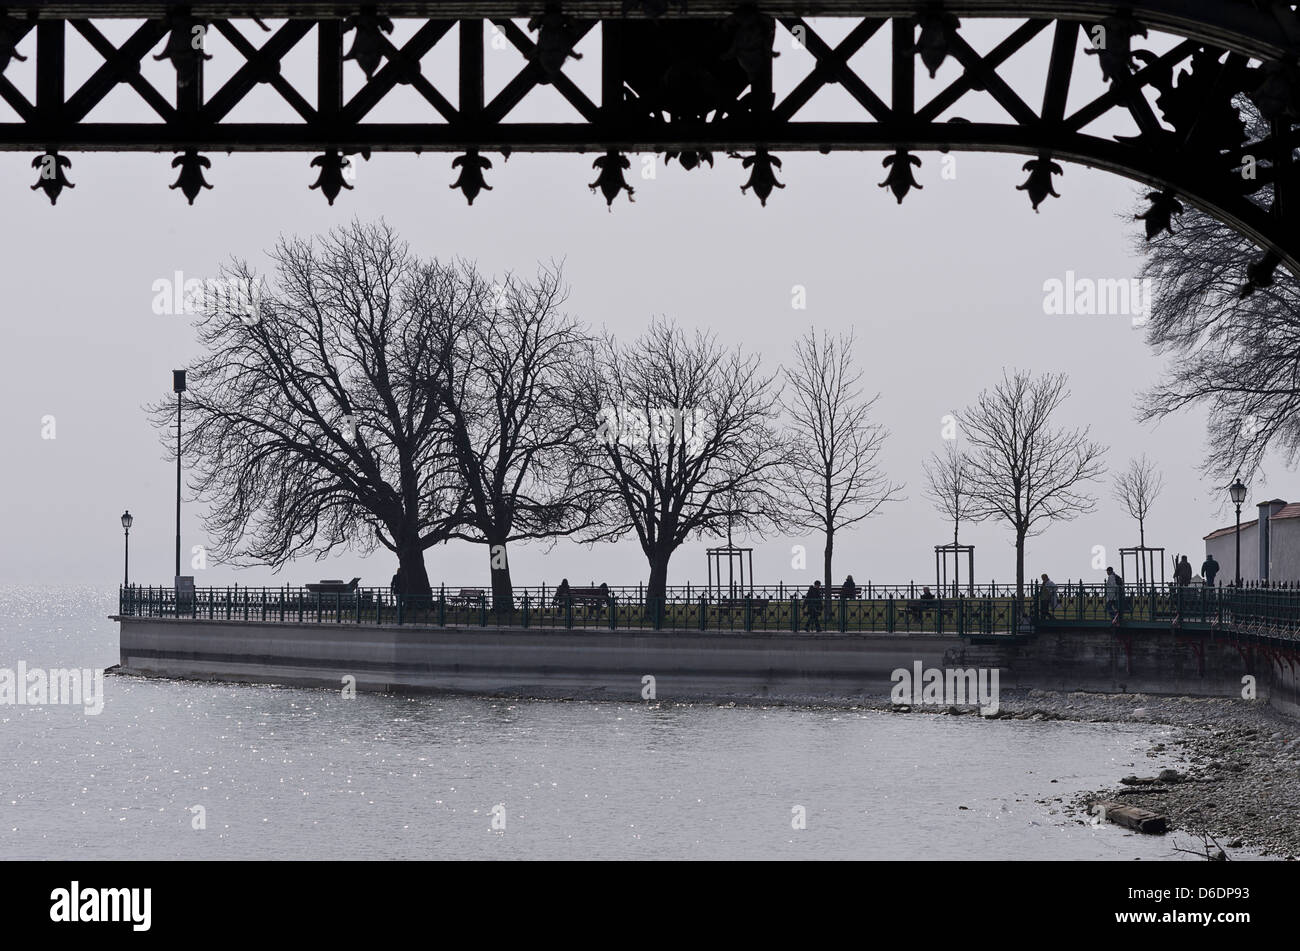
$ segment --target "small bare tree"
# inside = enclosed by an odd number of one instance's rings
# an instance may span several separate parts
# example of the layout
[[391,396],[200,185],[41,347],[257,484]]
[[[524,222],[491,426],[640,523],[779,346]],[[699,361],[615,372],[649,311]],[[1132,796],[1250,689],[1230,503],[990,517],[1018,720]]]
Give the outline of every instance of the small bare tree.
[[973,485],[970,463],[958,448],[955,439],[945,443],[945,448],[942,453],[934,452],[922,463],[927,485],[924,495],[934,503],[936,508],[953,527],[953,545],[959,545],[959,525],[964,521],[978,521],[974,508]]
[[1138,522],[1141,547],[1145,548],[1144,522],[1163,487],[1163,477],[1144,453],[1139,459],[1131,459],[1127,470],[1114,475],[1114,497],[1123,504],[1128,514]]
[[[789,456],[782,476],[789,508],[786,519],[794,526],[820,532],[824,539],[823,582],[828,593],[832,588],[832,562],[836,533],[875,515],[886,502],[899,500],[902,487],[888,480],[878,461],[888,431],[872,419],[872,410],[879,397],[865,397],[860,385],[863,373],[853,365],[854,333],[833,337],[810,330],[793,345],[794,364],[784,369],[787,396],[785,408],[791,430],[788,437]],[[824,602],[827,613],[832,609],[829,596]]]
[[1070,520],[1095,510],[1097,500],[1083,491],[1081,485],[1100,478],[1105,471],[1101,460],[1106,448],[1088,438],[1090,429],[1058,429],[1052,425],[1052,416],[1069,395],[1065,375],[1051,374],[1036,378],[1023,371],[1004,372],[1002,382],[980,394],[975,404],[957,416],[961,432],[970,447],[967,454],[972,482],[972,513],[979,518],[997,517],[1010,525],[1015,535],[1017,596],[1023,598],[1025,539],[1041,533],[1049,522]]
[[724,534],[730,527],[758,531],[776,521],[780,503],[775,484],[783,454],[775,427],[780,396],[774,375],[763,375],[759,358],[721,347],[712,336],[698,331],[691,338],[669,321],[657,320],[632,344],[621,345],[609,334],[595,344],[574,374],[571,390],[576,417],[593,431],[587,450],[573,460],[581,476],[579,487],[600,496],[599,519],[584,539],[604,542],[634,532],[649,564],[648,599],[665,597],[670,556],[691,536]]

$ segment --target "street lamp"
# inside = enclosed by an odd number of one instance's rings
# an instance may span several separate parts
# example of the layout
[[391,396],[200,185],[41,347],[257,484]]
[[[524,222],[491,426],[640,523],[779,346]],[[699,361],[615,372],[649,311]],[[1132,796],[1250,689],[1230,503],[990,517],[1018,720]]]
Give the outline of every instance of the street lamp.
[[1242,584],[1240,565],[1240,546],[1241,508],[1247,497],[1247,488],[1237,477],[1234,482],[1229,488],[1230,498],[1235,506],[1236,514],[1236,559],[1235,582],[1236,587],[1240,588]]
[[124,587],[129,586],[129,531],[133,523],[133,517],[129,512],[129,510],[125,510],[121,517],[121,524],[124,530]]
[[181,412],[183,393],[186,389],[186,370],[173,370],[173,389],[177,396],[177,434],[176,473],[176,529],[175,552],[175,568],[174,577],[179,579],[181,568],[181,435]]

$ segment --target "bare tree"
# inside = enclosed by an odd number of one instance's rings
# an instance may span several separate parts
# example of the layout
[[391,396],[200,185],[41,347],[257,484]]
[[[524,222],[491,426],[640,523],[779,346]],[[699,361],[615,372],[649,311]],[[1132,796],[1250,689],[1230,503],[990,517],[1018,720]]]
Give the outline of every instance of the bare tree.
[[451,372],[439,378],[438,398],[447,432],[468,497],[464,523],[453,532],[454,537],[487,545],[494,607],[508,610],[513,600],[507,545],[513,541],[557,538],[587,527],[591,511],[575,487],[572,452],[587,431],[571,414],[568,374],[589,339],[579,324],[561,311],[566,295],[559,266],[542,267],[532,281],[509,275],[496,284],[483,280],[470,265],[461,264],[468,320],[451,315],[439,323],[449,333],[444,347],[454,355]]
[[934,503],[937,510],[953,525],[953,546],[959,544],[959,528],[963,521],[978,521],[974,507],[973,491],[974,487],[970,462],[958,448],[955,440],[946,441],[944,452],[933,452],[922,464],[927,486],[924,495]]
[[996,517],[1008,523],[1015,533],[1017,596],[1023,598],[1025,539],[1041,533],[1049,522],[1070,520],[1095,510],[1097,500],[1080,489],[1084,483],[1097,480],[1105,471],[1100,459],[1106,448],[1089,439],[1089,429],[1059,429],[1052,426],[1052,415],[1069,396],[1064,375],[1051,374],[1036,378],[1023,371],[1004,372],[1002,382],[982,392],[973,406],[957,416],[960,429],[970,448],[968,452],[972,490],[972,513],[978,518]]
[[[872,418],[872,410],[879,397],[866,398],[860,386],[863,373],[853,366],[854,333],[834,337],[810,329],[793,347],[793,365],[784,369],[787,396],[785,406],[791,428],[788,438],[789,453],[782,480],[789,509],[786,520],[794,526],[820,532],[824,539],[823,582],[827,591],[832,589],[832,560],[836,533],[874,515],[886,502],[899,500],[902,487],[890,481],[880,467],[879,457],[889,432]],[[829,596],[824,601],[827,612],[832,609]]]
[[[352,223],[317,240],[283,238],[272,252],[277,286],[256,296],[256,306],[241,313],[208,299],[196,330],[207,355],[189,371],[184,454],[193,474],[190,486],[210,507],[204,523],[222,556],[235,563],[281,566],[302,553],[323,557],[340,546],[370,551],[380,544],[397,555],[406,594],[430,593],[422,552],[449,537],[463,513],[464,498],[432,394],[449,361],[430,301],[455,292],[455,282],[445,271],[422,269],[389,226]],[[245,263],[235,262],[222,275],[227,286],[262,287],[260,277]],[[150,407],[156,425],[165,432],[172,422],[175,403],[166,399]]]
[[1114,475],[1114,497],[1123,504],[1128,514],[1139,523],[1140,546],[1145,548],[1144,522],[1163,487],[1163,477],[1152,462],[1144,454],[1138,459],[1131,459],[1127,470]]
[[774,484],[783,455],[775,427],[780,395],[773,375],[762,375],[760,358],[722,348],[712,336],[697,331],[691,338],[671,322],[656,319],[642,336],[627,346],[607,335],[590,349],[588,359],[575,370],[572,389],[576,417],[594,430],[588,451],[575,458],[585,486],[601,495],[600,521],[586,536],[589,541],[613,540],[634,532],[649,563],[648,599],[665,597],[670,556],[691,536],[724,534],[731,526],[756,532],[775,521],[779,503]]
[[[1207,432],[1206,455],[1201,467],[1207,475],[1229,481],[1239,472],[1247,479],[1258,471],[1270,449],[1277,451],[1292,468],[1300,459],[1300,280],[1283,266],[1271,274],[1255,274],[1260,252],[1250,239],[1194,207],[1188,207],[1168,230],[1151,234],[1143,249],[1147,255],[1141,277],[1151,280],[1155,293],[1147,325],[1147,342],[1160,354],[1170,356],[1163,379],[1140,397],[1140,418],[1150,422],[1190,408],[1204,412]],[[1247,102],[1241,111],[1251,137],[1257,140],[1269,137],[1269,126]],[[1265,169],[1260,171],[1256,201],[1271,199],[1272,187]],[[1242,273],[1256,275],[1261,286],[1248,293],[1243,291]]]

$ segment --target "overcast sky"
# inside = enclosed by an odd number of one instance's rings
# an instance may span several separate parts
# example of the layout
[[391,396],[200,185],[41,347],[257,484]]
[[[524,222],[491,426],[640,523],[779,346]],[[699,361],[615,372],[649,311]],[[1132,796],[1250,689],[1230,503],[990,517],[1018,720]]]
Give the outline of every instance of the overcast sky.
[[[592,156],[491,155],[490,190],[467,207],[446,154],[376,154],[332,207],[310,185],[312,154],[212,156],[208,190],[190,208],[172,183],[171,154],[71,153],[70,189],[53,208],[33,184],[32,153],[0,154],[4,224],[0,291],[4,336],[0,352],[0,443],[5,447],[0,512],[0,579],[16,582],[118,582],[122,571],[121,510],[133,512],[132,579],[140,583],[171,583],[174,533],[174,474],[141,407],[170,391],[171,372],[197,355],[190,319],[152,313],[155,280],[209,276],[232,255],[260,262],[280,234],[313,234],[356,218],[385,218],[425,257],[464,255],[488,272],[531,270],[539,259],[563,258],[573,315],[631,338],[656,314],[714,331],[722,342],[760,352],[774,369],[806,327],[856,331],[867,388],[881,393],[877,419],[891,430],[881,461],[908,497],[837,539],[835,573],[880,583],[933,578],[933,545],[949,540],[950,530],[922,495],[922,460],[941,446],[941,418],[998,380],[1005,366],[1068,374],[1072,392],[1059,423],[1091,426],[1114,470],[1144,451],[1159,461],[1167,484],[1147,526],[1148,543],[1203,556],[1202,535],[1231,521],[1224,494],[1196,471],[1205,440],[1201,418],[1190,414],[1154,428],[1134,422],[1135,395],[1158,379],[1162,367],[1129,316],[1050,316],[1044,313],[1044,283],[1056,277],[1129,278],[1141,267],[1131,215],[1141,187],[1130,181],[1070,164],[1037,215],[1022,191],[1024,157],[957,154],[945,179],[941,154],[922,153],[921,186],[900,207],[883,188],[882,154],[780,154],[782,183],[765,208],[738,188],[748,176],[734,159],[689,172],[659,163],[651,181],[633,157],[634,204],[621,197],[610,211],[589,189]],[[1136,544],[1137,528],[1111,497],[1109,481],[1094,488],[1101,501],[1096,515],[1057,525],[1030,542],[1027,572],[1096,580],[1094,545],[1118,567],[1118,546]],[[611,546],[515,546],[510,557],[516,583],[637,583],[647,572],[634,538]],[[344,552],[322,563],[294,562],[277,575],[208,563],[197,584],[276,584],[361,576],[365,584],[386,585],[396,563],[385,552],[366,559]],[[751,538],[758,583],[807,583],[820,571],[820,538]],[[430,579],[453,586],[487,584],[487,549],[455,543],[426,553]],[[974,543],[979,580],[1014,581],[1013,535],[1003,524],[965,528],[962,541]],[[1036,106],[1050,30],[1003,73]],[[511,120],[568,119],[572,113],[546,88],[524,101]],[[669,583],[703,580],[705,542],[680,549],[671,563]],[[887,100],[884,30],[854,61]],[[809,105],[808,118],[854,118],[861,110],[834,86]],[[781,33],[777,95],[797,82],[809,59]],[[423,118],[430,110],[400,86],[393,101],[374,112],[375,121]],[[263,87],[232,121],[280,120],[290,115]],[[148,119],[133,93],[120,89],[91,119]],[[598,48],[592,35],[570,75],[598,99]],[[454,72],[454,32],[424,62],[426,76],[445,82]],[[489,50],[489,96],[522,64],[514,51]],[[1004,35],[999,25],[967,21],[962,34],[981,51]],[[1253,484],[1251,501],[1296,495],[1288,474],[1276,472],[1273,485]],[[197,505],[185,504],[183,550],[206,543]],[[73,47],[70,91],[99,64],[88,47]],[[235,66],[226,49],[214,41],[209,94]],[[1102,90],[1095,57],[1081,58],[1076,68],[1089,81],[1071,100]],[[986,95],[982,106],[963,99],[950,113],[976,120],[1000,114]],[[312,39],[291,60],[290,78],[310,75]],[[950,61],[933,82],[921,74],[921,97],[959,74]],[[5,75],[30,92],[31,64],[14,62]],[[144,74],[167,91],[171,65],[149,63]],[[809,571],[791,569],[792,546],[807,546]],[[849,24],[813,21],[832,42]],[[794,286],[806,287],[807,309],[792,308]],[[1089,131],[1130,132],[1105,120]],[[361,81],[355,64],[348,64],[350,90]],[[128,27],[120,23],[108,31],[120,42]],[[0,121],[15,121],[2,103]]]

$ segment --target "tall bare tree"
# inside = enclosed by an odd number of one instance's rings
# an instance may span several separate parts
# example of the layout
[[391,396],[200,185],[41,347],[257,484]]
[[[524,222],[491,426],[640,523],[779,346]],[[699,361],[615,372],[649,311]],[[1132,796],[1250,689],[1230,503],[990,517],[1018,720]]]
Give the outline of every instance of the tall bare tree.
[[458,265],[464,282],[467,320],[453,314],[439,323],[449,333],[444,347],[455,356],[449,373],[439,377],[438,401],[468,499],[464,521],[453,536],[487,545],[494,606],[501,610],[512,605],[512,584],[506,545],[514,541],[558,538],[587,526],[591,511],[576,488],[571,458],[587,430],[571,413],[569,369],[579,359],[589,338],[578,322],[561,312],[566,295],[559,266],[542,267],[531,281],[511,274],[499,282],[487,282],[469,264]]
[[[1300,278],[1281,266],[1271,275],[1271,282],[1246,294],[1241,275],[1252,272],[1262,253],[1250,239],[1194,207],[1188,207],[1166,230],[1152,234],[1140,249],[1147,255],[1141,277],[1151,280],[1155,294],[1147,326],[1147,342],[1159,353],[1169,356],[1162,380],[1140,397],[1140,417],[1150,422],[1188,409],[1204,412],[1207,435],[1203,472],[1226,483],[1239,473],[1246,479],[1257,472],[1271,449],[1293,468],[1300,459]],[[1268,138],[1270,126],[1245,102],[1242,111],[1251,139]],[[1262,203],[1272,197],[1265,168],[1255,179],[1244,178],[1243,185],[1259,184],[1255,199]]]
[[1010,525],[1015,535],[1017,595],[1023,597],[1025,538],[1040,534],[1049,522],[1070,520],[1095,510],[1096,500],[1081,488],[1105,473],[1101,458],[1106,448],[1089,439],[1090,428],[1063,429],[1054,427],[1052,417],[1069,395],[1064,374],[1050,374],[1035,378],[1023,371],[1004,372],[1002,382],[981,393],[974,405],[958,415],[959,431],[967,442],[972,490],[972,513],[979,518],[997,517]]
[[[861,387],[862,371],[853,365],[854,336],[852,332],[836,337],[810,330],[794,343],[792,365],[784,368],[789,457],[782,471],[790,525],[820,532],[824,538],[823,582],[827,591],[832,590],[832,563],[836,533],[875,515],[886,502],[899,500],[902,486],[891,482],[878,462],[888,431],[871,417],[878,395],[866,398]],[[830,598],[824,599],[825,609],[831,611]]]
[[602,497],[599,523],[585,536],[589,541],[612,540],[634,532],[649,563],[648,599],[665,596],[670,557],[690,536],[721,535],[731,527],[755,532],[776,521],[779,505],[775,482],[783,455],[776,430],[780,396],[775,374],[763,375],[759,358],[721,347],[712,336],[699,331],[690,336],[674,324],[660,318],[636,341],[622,346],[609,334],[592,346],[586,361],[575,368],[572,389],[576,417],[591,429],[589,449],[575,458],[585,486]]
[[[184,456],[193,473],[190,486],[210,506],[204,525],[216,541],[218,554],[232,562],[280,567],[303,553],[323,557],[340,546],[370,551],[380,544],[397,555],[406,593],[430,593],[422,552],[449,537],[462,516],[465,500],[433,395],[450,362],[431,300],[453,292],[455,284],[443,271],[423,269],[389,226],[354,223],[318,239],[283,238],[271,253],[276,281],[257,298],[255,311],[237,312],[208,299],[196,333],[207,354],[189,371]],[[260,286],[261,279],[246,263],[234,262],[222,277],[236,286]],[[175,403],[166,399],[150,408],[156,425],[165,432],[172,423]]]
[[1145,536],[1144,525],[1151,508],[1163,489],[1163,476],[1144,453],[1139,459],[1131,459],[1127,470],[1114,474],[1113,494],[1116,500],[1121,502],[1130,516],[1139,523],[1140,546],[1145,548]]

